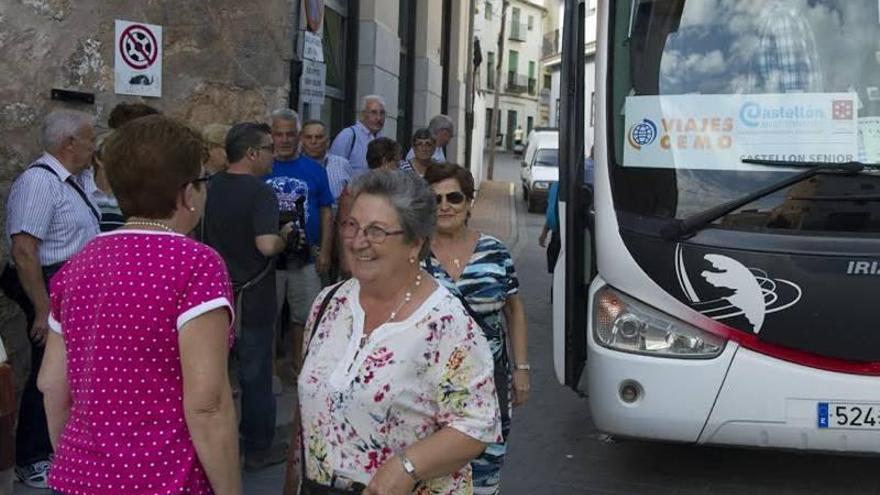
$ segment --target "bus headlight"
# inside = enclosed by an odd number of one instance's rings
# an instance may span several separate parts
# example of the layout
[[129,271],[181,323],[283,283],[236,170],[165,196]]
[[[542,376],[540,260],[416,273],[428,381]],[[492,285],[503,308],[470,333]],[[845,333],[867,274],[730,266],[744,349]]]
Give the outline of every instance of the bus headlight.
[[659,357],[690,358],[708,359],[718,355],[724,350],[726,339],[702,330],[639,302],[609,287],[605,287],[596,294],[593,321],[594,336],[597,342],[606,347],[617,350]]

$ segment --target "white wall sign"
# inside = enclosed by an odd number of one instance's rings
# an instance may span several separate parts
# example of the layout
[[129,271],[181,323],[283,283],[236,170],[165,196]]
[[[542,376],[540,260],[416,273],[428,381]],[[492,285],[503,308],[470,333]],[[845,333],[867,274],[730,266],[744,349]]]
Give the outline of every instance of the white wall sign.
[[320,35],[308,31],[304,31],[303,44],[303,59],[319,62],[324,62],[324,57],[322,39]]
[[153,97],[162,97],[162,27],[157,25],[115,20],[115,93]]
[[300,91],[301,101],[305,103],[320,105],[324,103],[325,93],[326,65],[323,63],[310,60],[303,60],[303,70],[301,78]]
[[746,94],[647,96],[627,97],[625,105],[625,121],[624,166],[660,168],[676,168],[745,170],[766,169],[758,165],[741,164],[743,158],[774,160],[837,162],[855,160],[859,154],[856,97],[856,93],[795,93],[791,94]]

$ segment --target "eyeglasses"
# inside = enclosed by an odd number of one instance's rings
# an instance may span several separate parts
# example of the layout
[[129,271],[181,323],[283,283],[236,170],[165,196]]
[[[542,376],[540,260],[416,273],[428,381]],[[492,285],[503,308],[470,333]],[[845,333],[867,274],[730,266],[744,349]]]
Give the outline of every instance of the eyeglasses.
[[383,110],[369,110],[365,112],[367,113],[366,114],[373,116],[385,116],[387,111]]
[[432,148],[436,146],[435,142],[430,140],[415,140],[413,144],[414,147],[432,147]]
[[213,175],[207,172],[203,172],[203,175],[186,183],[182,186],[180,187],[184,187],[189,184],[195,184],[211,182],[209,181],[212,179]]
[[458,205],[463,203],[467,199],[464,193],[460,191],[456,191],[445,194],[436,194],[436,201],[438,205],[442,204],[444,197],[448,203],[452,205]]
[[350,218],[340,223],[340,232],[343,237],[349,239],[356,238],[359,232],[362,232],[368,241],[375,244],[380,244],[384,242],[388,236],[404,234],[404,230],[388,231],[376,225],[369,225],[363,228],[353,219]]

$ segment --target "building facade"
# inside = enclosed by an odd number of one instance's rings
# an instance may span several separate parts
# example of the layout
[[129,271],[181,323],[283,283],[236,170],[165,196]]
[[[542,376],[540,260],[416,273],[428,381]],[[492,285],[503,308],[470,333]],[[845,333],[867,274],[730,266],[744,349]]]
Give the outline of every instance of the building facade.
[[[540,67],[543,33],[548,13],[543,0],[512,0],[508,2],[503,52],[498,54],[498,37],[501,30],[503,0],[476,0],[474,37],[480,41],[483,63],[476,76],[477,86],[485,103],[484,114],[475,118],[484,118],[485,138],[488,139],[495,92],[499,92],[499,103],[496,111],[499,117],[495,142],[498,147],[510,150],[514,145],[514,135],[517,128],[522,129],[524,136],[539,123],[538,103],[541,80]],[[499,62],[502,66],[501,78],[497,81],[495,67]]]
[[[375,93],[385,98],[387,115],[383,135],[396,139],[407,150],[414,129],[426,126],[433,116],[441,113],[449,115],[456,124],[457,131],[463,131],[467,46],[467,0],[324,0],[325,10],[323,26],[316,32],[322,39],[326,72],[325,96],[323,102],[306,102],[294,95],[291,103],[305,118],[320,118],[329,124],[333,134],[355,121],[361,97]],[[303,42],[309,29],[306,9],[307,1],[299,6],[298,25],[295,35],[299,38],[297,56],[303,56]],[[458,138],[461,134],[456,132],[456,137],[447,147],[447,158],[461,162],[464,154],[464,140]]]
[[[464,119],[468,13],[466,0],[268,0],[250,3],[227,0],[184,2],[165,0],[146,2],[130,0],[81,0],[77,1],[0,2],[0,128],[5,134],[0,146],[0,200],[4,205],[11,183],[40,152],[39,140],[40,121],[52,110],[61,107],[78,109],[94,115],[99,133],[105,130],[109,111],[119,102],[142,101],[199,129],[211,123],[227,124],[243,121],[265,121],[273,108],[292,107],[305,117],[325,120],[334,134],[355,121],[360,97],[377,93],[386,99],[388,116],[383,135],[400,140],[406,152],[413,129],[427,125],[432,116],[444,112],[456,122],[456,136],[446,149],[448,159],[462,162],[464,154]],[[114,85],[117,42],[115,23],[120,20],[161,26],[161,97],[150,97],[116,94]],[[307,99],[303,92],[309,88],[302,75],[316,75],[323,85]],[[0,297],[0,325],[12,312]],[[5,212],[0,211],[0,229],[5,221]],[[304,54],[324,61],[304,60]],[[9,253],[0,252],[0,263]],[[323,56],[315,57],[315,47]]]
[[[559,127],[559,117],[561,82],[561,69],[562,57],[561,53],[564,11],[564,0],[552,0],[553,5],[548,7],[552,12],[547,16],[546,33],[543,38],[541,63],[542,69],[542,77],[545,82],[545,89],[541,90],[540,115],[547,117],[541,124],[552,127]],[[595,93],[595,66],[597,22],[596,8],[597,0],[583,0],[585,7],[585,35],[584,39],[585,61],[585,118],[584,127],[585,147],[587,154],[594,142],[595,114],[596,110]]]

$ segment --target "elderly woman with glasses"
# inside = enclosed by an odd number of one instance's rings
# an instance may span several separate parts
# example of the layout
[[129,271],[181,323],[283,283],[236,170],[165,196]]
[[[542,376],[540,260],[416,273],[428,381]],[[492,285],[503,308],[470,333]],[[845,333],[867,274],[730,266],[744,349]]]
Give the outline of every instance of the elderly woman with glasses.
[[435,153],[436,145],[436,140],[428,128],[422,128],[415,131],[412,138],[412,152],[413,156],[410,159],[402,161],[398,167],[402,170],[416,174],[423,177],[433,162],[431,156]]
[[202,215],[207,192],[202,167],[204,146],[200,135],[170,118],[158,115],[139,118],[120,127],[105,143],[103,158],[109,181],[127,221],[120,229],[100,234],[65,264],[50,282],[50,332],[38,384],[44,395],[50,436],[56,454],[48,482],[55,493],[73,495],[152,494],[241,494],[237,423],[227,371],[227,357],[232,338],[231,286],[224,262],[214,250],[187,237]]
[[[301,409],[302,447],[290,449],[304,456],[303,494],[348,493],[383,494],[471,494],[473,490],[470,463],[490,443],[500,440],[500,424],[489,345],[458,299],[421,269],[419,262],[428,251],[428,243],[434,231],[436,203],[425,182],[409,173],[376,170],[356,179],[352,186],[353,208],[340,229],[353,278],[323,291],[315,301],[307,328],[306,358],[297,384]],[[294,493],[290,475],[285,493]],[[296,470],[300,463],[293,461],[290,470]]]
[[[527,356],[527,324],[523,303],[518,293],[519,285],[513,261],[508,249],[496,238],[476,231],[468,227],[474,193],[474,179],[470,172],[456,164],[433,164],[424,177],[436,195],[437,209],[437,232],[432,241],[430,254],[424,261],[425,269],[444,285],[464,298],[472,309],[492,349],[494,366],[494,375],[501,412],[503,441],[489,445],[484,453],[472,463],[476,495],[498,493],[500,484],[500,472],[506,452],[506,441],[510,429],[511,407],[525,404],[529,395],[529,366]],[[507,350],[512,350],[513,367]],[[502,319],[506,319],[507,328],[506,332]]]

